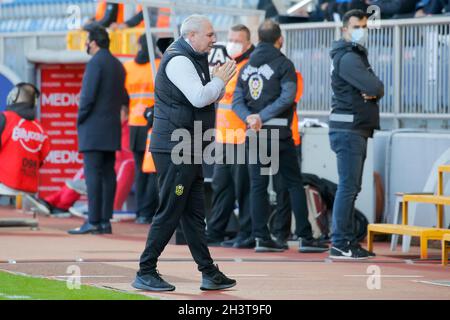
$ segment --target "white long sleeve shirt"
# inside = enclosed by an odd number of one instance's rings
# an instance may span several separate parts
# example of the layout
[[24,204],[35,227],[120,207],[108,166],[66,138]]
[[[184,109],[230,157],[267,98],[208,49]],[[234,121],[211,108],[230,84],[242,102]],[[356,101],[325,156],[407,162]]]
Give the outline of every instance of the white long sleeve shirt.
[[169,61],[166,67],[166,74],[169,79],[186,97],[193,106],[197,108],[202,108],[216,102],[222,98],[225,92],[225,84],[221,78],[213,78],[210,82],[205,85],[203,85],[195,67],[191,61],[186,56],[176,56]]

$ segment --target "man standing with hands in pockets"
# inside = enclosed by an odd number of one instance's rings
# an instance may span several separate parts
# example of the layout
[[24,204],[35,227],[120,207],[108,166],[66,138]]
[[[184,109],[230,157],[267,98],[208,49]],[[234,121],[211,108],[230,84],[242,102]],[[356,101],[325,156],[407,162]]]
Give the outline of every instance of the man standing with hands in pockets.
[[[194,122],[201,122],[203,132],[214,127],[215,117],[215,103],[221,99],[226,85],[236,72],[235,62],[231,61],[212,70],[212,80],[209,71],[207,56],[216,40],[215,32],[208,18],[201,15],[192,15],[185,19],[181,27],[181,37],[169,47],[162,58],[155,82],[155,114],[150,149],[153,156],[158,177],[160,204],[155,215],[148,237],[145,249],[140,258],[140,268],[132,285],[138,289],[154,291],[174,291],[175,287],[162,279],[156,268],[158,258],[171,238],[180,220],[191,253],[202,275],[201,290],[220,290],[235,286],[236,281],[225,276],[214,264],[207,246],[205,228],[204,195],[202,165],[193,160],[204,150],[194,150],[194,140],[202,137],[194,137]],[[179,156],[173,149],[179,142],[173,139],[172,135],[178,128],[190,133],[190,144],[182,159],[190,159],[179,164],[174,162],[174,158]]]

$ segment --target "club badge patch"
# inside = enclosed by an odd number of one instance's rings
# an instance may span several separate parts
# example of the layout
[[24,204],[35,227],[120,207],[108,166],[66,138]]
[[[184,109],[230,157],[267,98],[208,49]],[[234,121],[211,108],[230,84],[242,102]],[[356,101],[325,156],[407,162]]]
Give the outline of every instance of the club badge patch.
[[259,99],[259,98],[261,95],[263,89],[264,83],[262,78],[259,74],[255,74],[251,76],[248,82],[250,93],[252,98],[255,100]]
[[183,194],[184,190],[184,186],[180,184],[181,185],[177,185],[175,189],[175,193],[177,196],[181,196]]

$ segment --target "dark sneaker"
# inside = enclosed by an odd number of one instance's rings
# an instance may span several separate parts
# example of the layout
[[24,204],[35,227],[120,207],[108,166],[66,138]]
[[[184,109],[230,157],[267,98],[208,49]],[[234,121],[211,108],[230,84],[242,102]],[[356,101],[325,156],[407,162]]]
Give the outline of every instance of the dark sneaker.
[[330,251],[330,259],[345,260],[364,260],[369,258],[369,257],[368,253],[360,249],[359,247],[351,245],[346,245],[348,246],[342,247],[332,246],[331,250]]
[[244,249],[251,249],[255,248],[256,244],[255,239],[252,237],[248,237],[248,238],[237,241],[234,243],[233,248]]
[[376,256],[376,254],[374,252],[366,250],[365,248],[361,247],[361,245],[360,244],[357,244],[353,246],[359,249],[359,250],[368,255],[369,258],[372,258]]
[[231,239],[223,241],[222,241],[220,245],[223,247],[230,248],[234,246],[235,242],[240,241],[241,241],[241,239],[237,237],[232,239]]
[[277,243],[271,239],[264,239],[258,238],[257,237],[256,242],[255,252],[282,252],[285,250],[282,245],[281,245]]
[[176,287],[162,279],[158,271],[154,270],[149,273],[141,275],[137,274],[132,286],[137,289],[141,290],[154,291],[174,291]]
[[236,280],[232,279],[231,279],[226,276],[216,267],[217,268],[213,271],[208,273],[202,273],[202,282],[200,288],[202,290],[221,290],[233,287],[236,285]]
[[138,224],[151,224],[152,222],[152,218],[147,217],[143,216],[140,216],[136,218],[135,223]]
[[329,246],[325,244],[320,241],[321,240],[315,239],[309,239],[299,238],[299,247],[298,251],[302,253],[321,253],[329,250]]
[[281,246],[282,248],[283,246],[283,249],[287,250],[289,249],[288,242],[287,240],[277,239],[279,238],[275,239],[275,242]]
[[98,233],[103,234],[112,234],[112,227],[110,222],[106,222],[108,223],[101,223],[100,226],[100,232]]

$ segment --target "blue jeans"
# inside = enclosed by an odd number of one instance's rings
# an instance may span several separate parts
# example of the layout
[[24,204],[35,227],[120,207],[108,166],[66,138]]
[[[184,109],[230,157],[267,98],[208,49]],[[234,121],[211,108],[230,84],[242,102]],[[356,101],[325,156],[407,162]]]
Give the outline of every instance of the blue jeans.
[[362,178],[364,163],[366,157],[367,145],[367,138],[359,134],[348,131],[330,132],[329,136],[331,148],[336,154],[337,158],[337,166],[339,179],[333,207],[332,218],[332,232],[331,239],[333,246],[341,247],[351,243],[356,243],[355,226],[355,203],[357,196],[361,190]]

